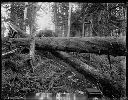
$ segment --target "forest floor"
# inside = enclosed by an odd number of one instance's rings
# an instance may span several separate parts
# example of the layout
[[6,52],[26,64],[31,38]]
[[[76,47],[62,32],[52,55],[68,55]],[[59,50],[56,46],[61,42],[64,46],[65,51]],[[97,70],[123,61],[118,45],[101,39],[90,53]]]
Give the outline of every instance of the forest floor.
[[[84,78],[81,74],[72,69],[70,65],[66,63],[62,60],[52,55],[50,52],[46,51],[36,51],[36,57],[35,55],[36,60],[32,69],[31,65],[29,61],[29,55],[28,53],[16,54],[8,58],[4,59],[2,59],[2,95],[1,95],[3,99],[12,98],[25,98],[26,94],[29,93],[49,92],[52,93],[64,92],[71,93],[79,93],[76,91],[81,91],[85,92],[87,87],[88,88],[98,88],[88,80]],[[122,83],[124,87],[126,87],[125,82],[126,84],[125,78],[126,80],[126,57],[123,56],[119,57],[112,57],[111,55],[111,64],[112,68],[110,71],[110,65],[108,59],[106,55],[101,55],[101,56],[93,54],[81,53],[69,53],[74,57],[75,57],[79,59],[83,62],[89,65],[94,67],[96,69],[100,70],[100,72],[104,75],[106,75],[115,80],[120,82],[121,85]],[[110,73],[111,71],[115,72],[111,75]]]

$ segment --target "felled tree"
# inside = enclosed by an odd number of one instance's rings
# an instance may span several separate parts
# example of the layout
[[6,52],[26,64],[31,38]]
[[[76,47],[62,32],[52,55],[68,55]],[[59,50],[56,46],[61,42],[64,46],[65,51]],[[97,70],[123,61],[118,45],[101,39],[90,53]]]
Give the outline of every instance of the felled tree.
[[[36,49],[49,50],[55,50],[71,52],[89,53],[93,53],[102,55],[103,54],[117,56],[126,56],[127,52],[126,45],[126,40],[125,42],[126,38],[125,40],[126,37],[117,37],[119,38],[111,37],[94,37],[78,38],[74,37],[66,38],[62,37],[64,38],[59,37],[61,38],[53,37],[44,37],[42,38],[36,38],[35,42],[36,46]],[[31,41],[31,39],[25,38],[20,38],[18,39],[11,39],[12,43],[16,43],[17,46],[21,45],[22,46],[29,46]]]

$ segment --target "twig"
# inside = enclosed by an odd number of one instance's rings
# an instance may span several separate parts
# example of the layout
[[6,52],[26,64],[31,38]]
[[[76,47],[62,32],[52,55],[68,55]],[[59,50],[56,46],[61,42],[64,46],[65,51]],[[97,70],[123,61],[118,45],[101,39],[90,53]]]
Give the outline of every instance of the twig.
[[13,50],[2,54],[2,58],[9,56],[12,54],[14,54],[18,49],[17,48]]

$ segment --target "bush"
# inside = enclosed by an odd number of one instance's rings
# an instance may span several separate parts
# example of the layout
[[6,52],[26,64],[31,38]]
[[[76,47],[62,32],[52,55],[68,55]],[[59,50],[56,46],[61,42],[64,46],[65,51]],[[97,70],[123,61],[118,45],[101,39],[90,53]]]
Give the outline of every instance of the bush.
[[54,34],[56,33],[51,30],[40,30],[36,36],[37,37],[57,37],[57,34]]

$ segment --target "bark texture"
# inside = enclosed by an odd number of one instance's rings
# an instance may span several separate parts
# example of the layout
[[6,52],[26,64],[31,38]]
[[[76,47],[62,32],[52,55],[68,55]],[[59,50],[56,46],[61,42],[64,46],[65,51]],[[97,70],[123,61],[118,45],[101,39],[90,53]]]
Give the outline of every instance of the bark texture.
[[64,60],[64,62],[68,63],[70,65],[78,72],[83,75],[84,75],[84,77],[92,82],[100,88],[104,95],[110,97],[110,98],[114,97],[118,98],[125,95],[125,89],[121,83],[114,80],[110,77],[109,77],[106,75],[101,74],[99,70],[94,68],[93,66],[90,66],[84,63],[78,59],[73,57],[67,53],[65,52],[59,51],[57,52],[52,52],[54,55]]
[[[88,53],[93,53],[101,55],[103,54],[108,55],[108,54],[114,56],[126,56],[127,52],[126,47],[126,41],[125,37],[117,37],[119,38],[111,37],[90,37],[78,38],[74,37],[68,38],[61,37],[63,38],[59,37],[45,37],[41,38],[37,38],[35,39],[36,49],[43,50],[54,50],[52,51],[56,50],[69,52],[73,52]],[[12,43],[16,43],[19,47],[19,45],[28,46],[30,45],[30,38],[19,38],[17,39],[11,39]]]

